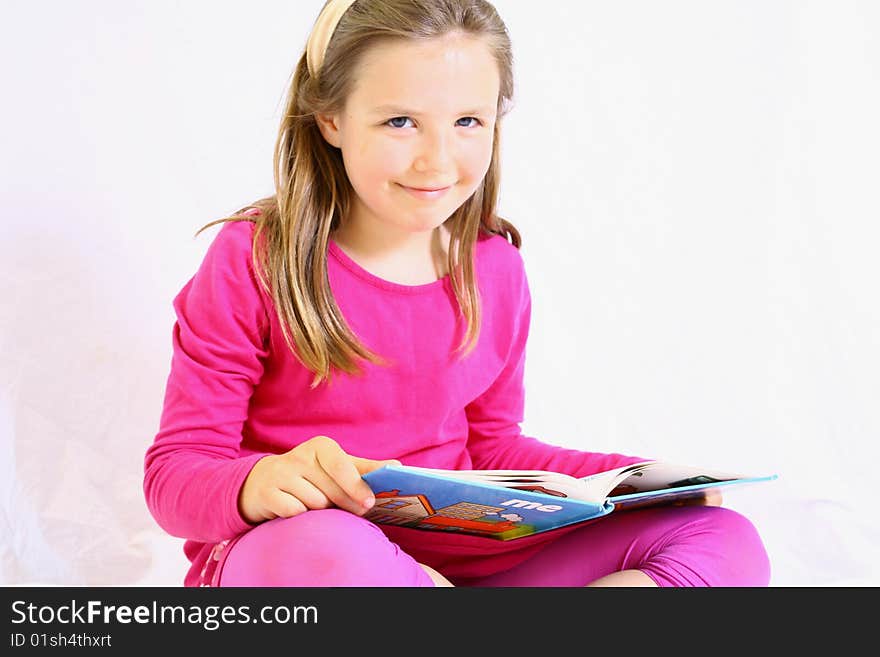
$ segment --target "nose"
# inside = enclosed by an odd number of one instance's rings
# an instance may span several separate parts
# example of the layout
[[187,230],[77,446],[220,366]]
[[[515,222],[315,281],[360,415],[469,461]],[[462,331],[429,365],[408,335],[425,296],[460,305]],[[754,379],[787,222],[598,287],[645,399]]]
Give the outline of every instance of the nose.
[[441,129],[433,129],[425,132],[418,143],[416,155],[413,166],[414,170],[420,173],[445,173],[452,168],[454,145],[453,141],[455,137],[454,132]]

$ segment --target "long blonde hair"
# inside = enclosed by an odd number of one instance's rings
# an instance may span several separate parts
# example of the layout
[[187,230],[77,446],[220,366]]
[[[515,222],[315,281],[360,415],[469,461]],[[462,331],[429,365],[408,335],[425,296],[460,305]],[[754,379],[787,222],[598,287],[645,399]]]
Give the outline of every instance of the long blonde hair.
[[[333,368],[349,373],[359,372],[358,359],[387,366],[383,358],[366,348],[349,328],[331,293],[327,272],[327,256],[330,236],[350,210],[352,191],[340,152],[326,143],[317,126],[315,114],[334,114],[342,109],[355,81],[353,75],[364,53],[383,40],[428,41],[455,32],[484,39],[499,67],[500,85],[491,161],[481,185],[446,221],[451,235],[447,266],[460,314],[468,326],[458,350],[466,356],[476,345],[479,336],[481,312],[473,262],[474,246],[480,233],[502,235],[518,249],[522,239],[513,225],[496,215],[500,178],[500,119],[510,110],[513,93],[512,49],[507,29],[493,6],[484,0],[356,0],[342,15],[330,39],[317,77],[310,74],[305,48],[294,71],[274,151],[275,195],[259,200],[226,217],[203,226],[196,235],[210,226],[229,221],[252,221],[256,224],[252,259],[260,283],[274,301],[286,343],[298,360],[315,374],[311,387],[331,378]],[[245,216],[256,208],[260,214]]]

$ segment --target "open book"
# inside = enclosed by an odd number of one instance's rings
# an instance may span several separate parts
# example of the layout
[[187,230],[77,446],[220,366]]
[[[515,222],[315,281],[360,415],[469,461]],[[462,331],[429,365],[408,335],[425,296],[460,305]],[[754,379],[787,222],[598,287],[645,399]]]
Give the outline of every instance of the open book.
[[679,502],[689,498],[704,496],[709,489],[775,479],[778,475],[748,476],[656,461],[644,461],[581,478],[545,471],[485,470],[442,470],[408,466],[384,466],[362,476],[376,495],[376,503],[364,517],[378,524],[392,524],[427,530],[465,533],[503,540],[509,540],[604,516],[615,511]]

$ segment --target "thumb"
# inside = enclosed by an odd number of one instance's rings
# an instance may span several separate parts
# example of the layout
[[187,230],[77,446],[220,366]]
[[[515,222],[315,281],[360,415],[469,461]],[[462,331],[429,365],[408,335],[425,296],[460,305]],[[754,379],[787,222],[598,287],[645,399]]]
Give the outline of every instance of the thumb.
[[358,472],[362,475],[384,466],[389,465],[401,465],[401,461],[394,459],[380,460],[376,460],[358,457],[352,457]]

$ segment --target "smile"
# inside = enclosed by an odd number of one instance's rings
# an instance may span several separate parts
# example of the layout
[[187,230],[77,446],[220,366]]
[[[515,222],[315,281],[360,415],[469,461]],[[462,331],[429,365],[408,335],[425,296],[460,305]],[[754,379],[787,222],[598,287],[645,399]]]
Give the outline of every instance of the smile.
[[441,197],[450,190],[452,186],[438,189],[421,189],[413,188],[401,185],[402,188],[415,198],[423,200],[433,200]]

